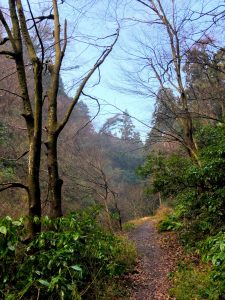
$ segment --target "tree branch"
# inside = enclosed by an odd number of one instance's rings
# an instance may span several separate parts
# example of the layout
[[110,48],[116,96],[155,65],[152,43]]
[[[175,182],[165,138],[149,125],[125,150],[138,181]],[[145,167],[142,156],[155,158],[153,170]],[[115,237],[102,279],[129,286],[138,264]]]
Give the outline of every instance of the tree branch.
[[0,51],[0,55],[10,56],[10,57],[14,58],[15,57],[15,53],[10,51],[5,50],[1,50],[3,51]]
[[18,94],[2,88],[0,88],[0,91],[2,91],[10,94],[20,98],[24,98],[22,96]]
[[27,19],[27,22],[32,20],[35,21],[33,25],[29,28],[28,28],[29,30],[33,28],[35,25],[36,24],[41,23],[43,21],[48,19],[49,20],[54,20],[54,15],[52,14],[47,15],[49,16],[41,16],[35,17],[31,16],[33,17],[29,19]]
[[61,61],[63,59],[67,45],[67,21],[65,18],[64,27],[64,42],[62,51],[61,56]]
[[137,0],[137,2],[138,2],[151,9],[153,8],[148,4],[141,0]]
[[117,33],[115,35],[116,37],[114,41],[101,55],[93,67],[83,79],[72,101],[63,119],[59,125],[56,131],[57,134],[59,134],[65,126],[68,121],[71,114],[75,105],[76,105],[79,99],[82,92],[88,81],[96,70],[99,68],[111,52],[119,37],[119,29],[117,29]]
[[[35,49],[31,38],[26,24],[26,19],[24,13],[23,7],[21,1],[22,0],[18,0],[16,1],[19,18],[21,29],[22,34],[25,41],[28,52],[31,60],[32,64],[37,60],[37,57]],[[28,2],[28,7],[29,5],[29,0]]]
[[[41,47],[41,56],[42,54],[41,64],[43,67],[44,59],[44,46],[38,30],[35,19],[33,15],[29,1],[30,0],[27,0],[27,2],[29,9],[33,22],[37,36]],[[54,16],[53,17],[54,19]]]
[[101,108],[100,105],[99,100],[95,97],[88,95],[83,92],[82,93],[84,96],[96,101],[98,106],[98,109],[96,114],[87,122],[81,127],[77,130],[74,136],[79,135],[80,132],[86,127],[97,117],[99,113]]
[[0,45],[4,45],[8,40],[9,42],[9,38],[6,37],[4,38],[0,41]]
[[19,160],[29,153],[29,151],[30,150],[26,151],[21,155],[17,158],[13,159],[1,157],[0,156],[0,160],[12,161],[16,161],[15,162]]
[[28,192],[29,191],[27,186],[21,183],[17,182],[10,182],[8,183],[0,183],[0,186],[4,186],[1,188],[0,187],[0,192],[1,192],[8,189],[13,188],[19,188],[24,189]]
[[14,52],[16,47],[15,44],[14,39],[11,31],[8,25],[2,12],[2,10],[0,10],[0,20],[3,25],[5,29],[9,39],[11,43],[14,50]]

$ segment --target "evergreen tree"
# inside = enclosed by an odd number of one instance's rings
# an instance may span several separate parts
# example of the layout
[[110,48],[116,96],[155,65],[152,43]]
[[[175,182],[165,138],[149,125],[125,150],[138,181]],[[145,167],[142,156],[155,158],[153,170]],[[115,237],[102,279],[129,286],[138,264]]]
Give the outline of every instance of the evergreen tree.
[[120,130],[119,128],[121,135],[121,139],[124,140],[129,140],[133,139],[135,134],[134,130],[135,126],[133,124],[131,117],[126,109],[122,116],[121,121]]

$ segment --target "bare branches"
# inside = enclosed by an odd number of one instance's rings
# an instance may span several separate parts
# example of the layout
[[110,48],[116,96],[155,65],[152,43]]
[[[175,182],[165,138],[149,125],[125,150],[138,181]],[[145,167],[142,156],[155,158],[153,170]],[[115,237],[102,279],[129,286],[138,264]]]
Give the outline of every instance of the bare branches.
[[9,41],[9,38],[6,37],[4,38],[0,41],[0,45],[4,45],[5,43]]
[[29,153],[29,151],[25,151],[24,153],[17,158],[13,159],[6,158],[0,157],[0,160],[15,161],[16,162],[25,156]]
[[[15,52],[15,46],[13,38],[11,31],[9,27],[1,10],[0,11],[0,20],[4,27],[8,35],[9,36],[4,38],[0,41],[0,45],[4,45],[7,41],[10,41],[13,47],[13,48]],[[15,56],[15,53],[11,51],[7,50],[1,50],[0,53],[0,55],[3,55],[8,56],[12,58],[16,57]]]
[[[31,19],[27,19],[27,22],[32,20],[35,23],[28,29],[31,29],[37,25],[39,23],[40,23],[45,20],[54,20],[54,15],[52,14],[48,14],[50,15],[44,16],[32,17]],[[27,1],[29,6],[30,6],[30,5],[29,2],[30,1]],[[29,7],[29,11],[30,9],[30,7]]]
[[64,27],[64,42],[62,51],[61,56],[61,58],[62,60],[65,54],[65,52],[67,45],[68,38],[67,35],[67,21],[65,18]]
[[116,36],[114,42],[105,50],[103,52],[96,62],[94,66],[93,67],[83,79],[73,99],[71,104],[68,109],[63,119],[59,125],[57,129],[57,134],[59,134],[65,126],[68,121],[70,116],[72,112],[74,107],[78,101],[82,92],[86,85],[89,80],[96,70],[100,67],[111,52],[119,37],[119,29],[117,29],[117,33],[114,35]]
[[[41,61],[42,67],[43,69],[44,57],[44,46],[38,30],[37,28],[37,24],[33,15],[29,1],[30,0],[27,0],[27,2],[31,16],[33,21],[33,25],[35,28],[36,33],[41,47],[41,53],[42,57]],[[53,17],[54,19],[54,16]]]
[[0,55],[8,56],[12,58],[15,58],[15,53],[14,53],[10,51],[5,50],[1,50],[0,53]]
[[[27,48],[31,61],[34,62],[37,58],[35,49],[30,36],[26,23],[26,19],[24,13],[24,11],[22,5],[21,0],[17,0],[17,7],[20,23],[22,34],[24,39],[26,43]],[[29,6],[29,2],[28,0],[28,4]]]
[[[12,32],[10,29],[1,10],[0,11],[0,20],[4,27],[9,39],[14,52],[14,53],[9,52],[9,55],[14,56],[17,67],[17,73],[19,81],[21,96],[23,102],[24,112],[23,114],[26,120],[29,137],[31,138],[33,131],[33,112],[29,96],[25,68],[22,51],[22,43],[20,27],[19,20],[17,15],[16,6],[15,6],[17,2],[19,12],[22,22],[25,18],[22,10],[21,1],[19,0],[15,3],[15,1],[9,0],[9,6],[10,14],[12,25]],[[1,53],[5,53],[2,50]],[[23,27],[25,26],[20,26]]]
[[[6,21],[1,9],[0,10],[0,20],[2,23],[5,29],[8,36],[8,38],[10,41],[13,47],[13,48],[15,52],[15,44],[13,36],[11,31]],[[12,12],[12,9],[11,10]]]
[[3,88],[0,88],[0,91],[3,91],[17,97],[22,98],[22,96],[18,94],[11,91],[7,90]]
[[[197,155],[198,151],[197,145],[193,136],[194,128],[193,120],[200,117],[205,118],[206,114],[201,112],[201,114],[195,113],[195,102],[191,102],[190,95],[194,93],[190,91],[189,84],[185,67],[187,68],[187,61],[188,55],[194,45],[191,38],[196,42],[202,39],[199,32],[206,37],[208,37],[207,32],[214,24],[212,18],[208,18],[206,26],[201,25],[195,30],[192,23],[196,13],[189,7],[183,12],[179,7],[178,0],[176,6],[172,0],[169,5],[160,0],[135,0],[146,8],[147,18],[146,22],[148,26],[144,32],[143,38],[138,36],[139,47],[135,54],[137,53],[136,62],[141,62],[138,66],[138,72],[129,75],[128,79],[128,83],[132,83],[135,87],[140,88],[141,93],[145,89],[149,94],[149,88],[154,95],[154,86],[160,92],[169,88],[177,96],[171,101],[164,94],[164,99],[158,99],[158,95],[156,91],[156,101],[160,102],[161,107],[156,113],[158,117],[157,122],[162,123],[153,125],[154,134],[157,132],[156,136],[163,140],[164,136],[167,140],[169,133],[187,150],[188,154],[193,160],[199,164]],[[203,69],[204,77],[207,77],[209,82],[217,80],[216,87],[219,81],[214,78],[213,69],[210,74],[210,65],[209,64]],[[163,41],[158,41],[157,37],[152,38],[149,29],[150,25],[154,28],[160,27],[159,35],[163,37]],[[173,114],[173,123],[168,119],[167,114]],[[162,22],[154,22],[157,18]],[[214,65],[215,59],[215,55],[212,59]],[[136,77],[138,82],[132,81]],[[202,101],[202,99],[198,99],[194,101]],[[152,46],[152,41],[156,43]],[[213,66],[214,71],[216,66]]]
[[150,5],[145,2],[141,0],[137,0],[137,2],[138,2],[149,8],[152,8]]
[[[60,69],[62,60],[61,46],[60,41],[60,24],[58,7],[57,2],[56,0],[52,0],[54,13],[54,30],[55,48],[55,72],[58,73]],[[65,27],[66,29],[66,26]]]
[[0,183],[0,186],[3,186],[1,187],[0,188],[0,192],[1,192],[8,189],[15,188],[25,189],[28,193],[28,187],[25,185],[21,183],[17,182],[11,182],[7,183]]
[[98,109],[95,115],[85,124],[80,128],[77,131],[75,135],[79,134],[82,130],[90,124],[98,115],[100,111],[100,107],[101,109],[99,101],[97,98],[84,93],[85,92],[82,92],[82,96],[83,94],[84,96],[96,101],[98,106]]

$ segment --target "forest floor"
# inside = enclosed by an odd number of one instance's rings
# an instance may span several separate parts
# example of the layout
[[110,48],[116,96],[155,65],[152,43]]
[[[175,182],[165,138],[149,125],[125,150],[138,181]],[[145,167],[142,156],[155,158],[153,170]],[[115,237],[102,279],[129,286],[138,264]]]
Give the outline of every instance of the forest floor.
[[134,300],[161,300],[174,299],[169,296],[169,290],[171,286],[170,274],[175,270],[178,262],[183,257],[183,252],[181,247],[178,242],[175,234],[171,232],[167,233],[158,233],[157,227],[158,219],[154,217],[139,219],[138,222],[133,230],[129,232],[128,237],[131,240],[136,244],[138,256],[138,261],[134,272],[125,279],[127,288],[131,296],[129,299]]

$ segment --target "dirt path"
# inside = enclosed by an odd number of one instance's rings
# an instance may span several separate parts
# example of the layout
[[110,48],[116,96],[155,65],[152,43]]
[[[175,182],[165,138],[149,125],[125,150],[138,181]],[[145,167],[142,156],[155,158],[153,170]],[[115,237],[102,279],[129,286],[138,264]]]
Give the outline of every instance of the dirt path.
[[[176,242],[171,244],[171,239],[168,235],[158,233],[154,223],[151,219],[147,219],[139,226],[130,233],[128,237],[136,243],[139,260],[134,274],[129,276],[129,281],[131,288],[131,300],[162,300],[171,299],[168,294],[169,285],[168,273],[173,271],[176,260],[176,256],[179,251]],[[170,245],[167,244],[168,240],[170,241]]]

